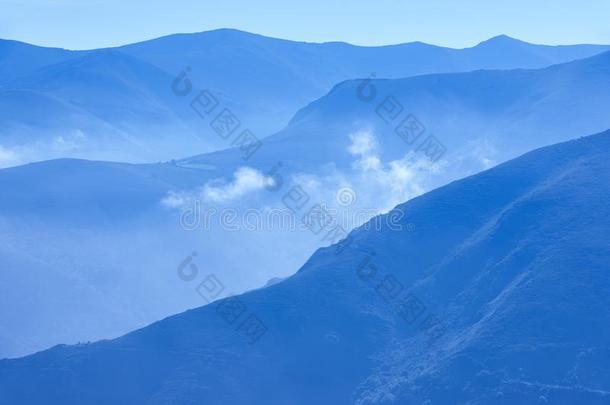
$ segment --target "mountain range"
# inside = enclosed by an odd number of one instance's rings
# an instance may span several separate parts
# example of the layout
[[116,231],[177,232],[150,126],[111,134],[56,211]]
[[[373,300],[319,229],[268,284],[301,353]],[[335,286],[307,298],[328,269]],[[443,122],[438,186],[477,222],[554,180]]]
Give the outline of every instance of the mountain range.
[[[283,200],[291,187],[303,186],[312,201],[335,209],[345,231],[418,195],[493,166],[532,149],[610,128],[610,118],[603,107],[610,103],[610,52],[545,68],[436,74],[397,79],[359,79],[339,83],[326,95],[301,108],[285,128],[268,137],[248,160],[239,147],[157,164],[135,164],[69,159],[53,160],[0,170],[0,268],[4,269],[0,289],[0,358],[30,354],[57,344],[116,337],[158,319],[205,303],[192,286],[175,276],[175,267],[196,250],[199,266],[217,275],[234,294],[265,285],[270,278],[291,276],[316,249],[329,243],[303,226],[302,213],[296,215],[287,210]],[[78,74],[86,75],[97,66],[134,65],[142,66],[123,87],[99,86],[116,99],[133,83],[147,82],[145,63],[116,50],[92,53]],[[45,69],[37,86],[54,88],[55,79],[65,88],[69,82],[81,97],[78,83],[56,79],[56,67]],[[421,147],[431,134],[446,150],[435,163]],[[416,133],[397,131],[408,117],[421,125]],[[135,95],[124,99],[146,117],[146,105]],[[264,188],[265,175],[280,181],[282,190]],[[340,190],[350,192],[348,205],[338,199]],[[150,100],[167,90],[160,85]],[[205,224],[205,214],[215,215],[211,224]],[[367,98],[373,88],[376,95],[372,101]],[[126,113],[120,109],[114,110],[118,117]],[[159,77],[171,78],[158,69]],[[13,81],[28,82],[32,76]],[[111,76],[105,67],[99,73]]]
[[[600,45],[547,46],[530,44],[504,36],[496,37],[470,48],[450,49],[417,42],[389,46],[363,47],[342,43],[306,43],[276,39],[234,30],[223,29],[193,34],[178,34],[116,48],[79,51],[39,47],[14,41],[0,41],[0,166],[9,166],[54,158],[67,157],[133,162],[154,162],[222,149],[230,146],[189,107],[193,99],[202,89],[209,90],[223,107],[229,110],[240,124],[262,138],[281,130],[302,106],[324,95],[338,82],[375,75],[379,78],[398,78],[424,74],[492,69],[538,68],[595,55],[610,48]],[[178,90],[187,84],[178,78],[189,80],[188,94]]]
[[[417,197],[372,220],[380,226],[356,228],[345,240],[317,251],[296,274],[273,285],[178,314],[116,339],[72,346],[62,345],[25,358],[0,361],[0,400],[13,404],[192,404],[204,402],[209,404],[416,403],[512,404],[517,403],[607,403],[610,395],[608,357],[609,250],[605,237],[610,230],[610,158],[610,131],[532,151],[523,156]],[[387,219],[398,211],[405,213],[399,224],[415,224],[414,228],[395,229]]]

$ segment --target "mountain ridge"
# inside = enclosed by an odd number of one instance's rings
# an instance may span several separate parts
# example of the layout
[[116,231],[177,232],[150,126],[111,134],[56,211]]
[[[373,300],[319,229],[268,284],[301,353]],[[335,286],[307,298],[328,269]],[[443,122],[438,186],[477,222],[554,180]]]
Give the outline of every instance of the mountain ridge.
[[[0,166],[14,165],[15,163],[64,157],[147,162],[180,158],[196,150],[203,153],[227,147],[212,130],[189,107],[189,103],[201,89],[207,89],[249,129],[260,139],[282,129],[302,106],[324,95],[338,81],[369,76],[373,71],[380,77],[396,78],[416,75],[481,69],[536,68],[590,56],[610,47],[581,45],[562,47],[532,45],[516,40],[496,39],[482,47],[478,45],[463,49],[444,48],[419,42],[375,47],[365,47],[341,43],[311,43],[282,40],[234,30],[218,30],[192,34],[176,34],[123,46],[81,51],[71,51],[54,48],[43,48],[17,42],[0,42],[0,103],[8,113],[1,117],[0,148],[12,159]],[[152,88],[140,88],[143,93],[163,85],[169,91],[156,101],[162,108],[154,114],[166,117],[162,133],[152,137],[155,141],[166,133],[180,139],[172,147],[166,142],[149,143],[139,113],[133,110],[138,103],[127,102],[125,96],[112,100],[96,82],[104,83],[109,76],[115,79],[109,86],[131,80],[129,76],[122,76],[125,70],[105,63],[105,71],[81,81],[80,101],[62,98],[67,89],[59,86],[44,93],[14,94],[21,84],[34,80],[44,70],[61,63],[76,64],[77,60],[111,52],[120,52],[133,58],[133,65],[149,64],[144,76],[159,78],[154,82],[140,83]],[[91,99],[100,104],[108,104],[111,111],[101,111],[100,115],[109,115],[116,109],[134,112],[134,117],[116,116],[111,120],[87,119],[82,110],[91,108]],[[193,88],[187,100],[169,92],[173,80],[188,67],[187,79]],[[75,86],[78,72],[70,69],[57,83],[71,82]],[[35,106],[27,116],[11,107],[14,103]],[[100,153],[83,141],[83,136],[99,146]],[[509,50],[498,48],[498,41],[512,43]],[[125,145],[124,138],[128,138],[141,147]],[[30,117],[34,114],[39,116],[34,125]]]
[[[217,311],[232,298],[179,314],[114,340],[78,346],[63,346],[21,359],[0,361],[0,396],[18,405],[32,404],[41,398],[54,403],[128,404],[133,403],[162,404],[180,400],[188,404],[203,400],[213,403],[374,403],[385,401],[404,403],[446,403],[453,400],[471,404],[531,402],[543,398],[553,403],[603,403],[607,400],[609,368],[601,357],[610,352],[606,339],[608,314],[600,311],[609,300],[610,280],[606,259],[610,257],[610,249],[598,237],[610,230],[608,207],[610,131],[539,149],[497,167],[450,184],[395,208],[407,212],[401,223],[415,222],[417,231],[393,230],[384,224],[379,231],[355,229],[347,246],[339,253],[336,245],[318,250],[297,274],[272,286],[243,294],[237,298],[266,325],[266,332],[250,346],[245,335]],[[445,332],[428,343],[428,329],[408,325],[394,307],[390,286],[375,287],[384,275],[394,276],[402,285],[406,297],[414,296],[445,325]],[[377,277],[372,286],[362,271],[372,260]],[[605,325],[600,334],[582,335],[581,329]],[[573,193],[575,187],[587,186],[589,193]],[[239,380],[240,392],[231,388]],[[566,344],[559,346],[554,343],[559,338]],[[26,389],[34,383],[38,390]],[[552,364],[545,368],[535,364]]]

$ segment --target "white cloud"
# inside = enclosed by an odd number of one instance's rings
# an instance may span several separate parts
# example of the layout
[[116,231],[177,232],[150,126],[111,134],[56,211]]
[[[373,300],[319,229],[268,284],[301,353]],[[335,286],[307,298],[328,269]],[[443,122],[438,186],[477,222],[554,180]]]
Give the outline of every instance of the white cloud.
[[386,211],[401,203],[420,195],[427,191],[426,183],[432,174],[437,172],[440,168],[430,162],[425,156],[419,155],[412,151],[407,152],[402,159],[384,162],[380,158],[378,152],[379,147],[375,136],[371,130],[357,132],[349,136],[351,143],[348,148],[348,152],[358,158],[351,165],[360,175],[360,180],[358,186],[359,194],[368,193],[370,201],[377,201],[379,207],[382,211]]
[[494,157],[497,155],[497,151],[493,144],[489,140],[485,139],[479,139],[476,143],[472,142],[473,145],[472,150],[475,157],[479,162],[483,169],[486,170],[492,167],[496,164]]
[[180,208],[185,206],[191,202],[193,198],[188,195],[183,193],[178,193],[171,190],[167,195],[167,196],[162,199],[161,203],[164,207],[172,209],[175,208]]
[[225,184],[221,182],[211,182],[205,185],[202,191],[202,195],[205,200],[215,202],[225,202],[237,199],[249,193],[260,190],[266,187],[270,187],[274,185],[273,178],[264,176],[260,171],[247,167],[239,167],[233,175],[234,179],[231,183]]
[[349,135],[351,142],[350,146],[348,148],[349,153],[353,155],[360,155],[360,156],[369,154],[376,150],[378,146],[376,139],[370,130],[363,130]]
[[21,160],[15,151],[7,149],[0,145],[0,168],[4,168],[14,166],[20,164]]
[[87,140],[86,135],[80,129],[76,129],[69,134],[65,135],[60,135],[56,136],[51,140],[50,149],[54,151],[61,152],[66,152],[73,151],[79,149],[82,143]]
[[265,176],[259,171],[249,167],[239,167],[233,175],[233,181],[228,183],[220,179],[208,181],[201,189],[182,192],[170,191],[160,202],[162,206],[172,209],[179,208],[184,208],[191,205],[198,200],[216,203],[222,203],[231,202],[250,193],[258,191],[266,187],[273,187],[275,183],[272,177]]

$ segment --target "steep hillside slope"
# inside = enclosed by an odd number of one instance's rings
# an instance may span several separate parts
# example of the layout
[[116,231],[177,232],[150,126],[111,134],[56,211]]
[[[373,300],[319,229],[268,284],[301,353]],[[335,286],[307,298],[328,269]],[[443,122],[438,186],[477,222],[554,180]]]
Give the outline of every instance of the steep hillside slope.
[[608,359],[609,350],[610,248],[606,241],[610,228],[610,132],[534,151],[488,171],[451,184],[397,207],[416,228],[400,230],[384,216],[375,219],[382,227],[377,231],[358,228],[343,243],[319,250],[296,275],[274,285],[177,315],[115,340],[77,346],[62,346],[25,358],[0,362],[0,399],[10,404],[196,404],[229,404],[468,403],[607,403],[610,393]]

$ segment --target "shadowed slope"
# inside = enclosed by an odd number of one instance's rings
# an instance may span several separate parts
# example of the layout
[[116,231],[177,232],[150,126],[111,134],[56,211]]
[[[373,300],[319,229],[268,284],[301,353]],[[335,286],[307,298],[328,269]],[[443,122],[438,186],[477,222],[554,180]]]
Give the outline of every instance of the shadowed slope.
[[[62,346],[25,358],[0,362],[0,399],[13,404],[163,404],[176,403],[331,404],[395,402],[466,403],[606,403],[608,398],[608,355],[610,287],[608,234],[610,230],[610,132],[538,150],[491,170],[451,184],[395,208],[407,214],[402,224],[415,223],[415,230],[392,230],[382,218],[379,232],[361,228],[352,233],[346,248],[338,253],[336,245],[317,252],[295,276],[271,286],[238,297],[247,310],[235,322],[222,319],[229,299],[169,318],[118,339],[79,346]],[[268,331],[252,346],[239,325],[250,312],[264,322]],[[416,297],[426,310],[415,320],[397,304],[406,297]],[[430,326],[429,315],[435,315],[441,323]],[[397,298],[393,294],[397,280],[402,287]]]

